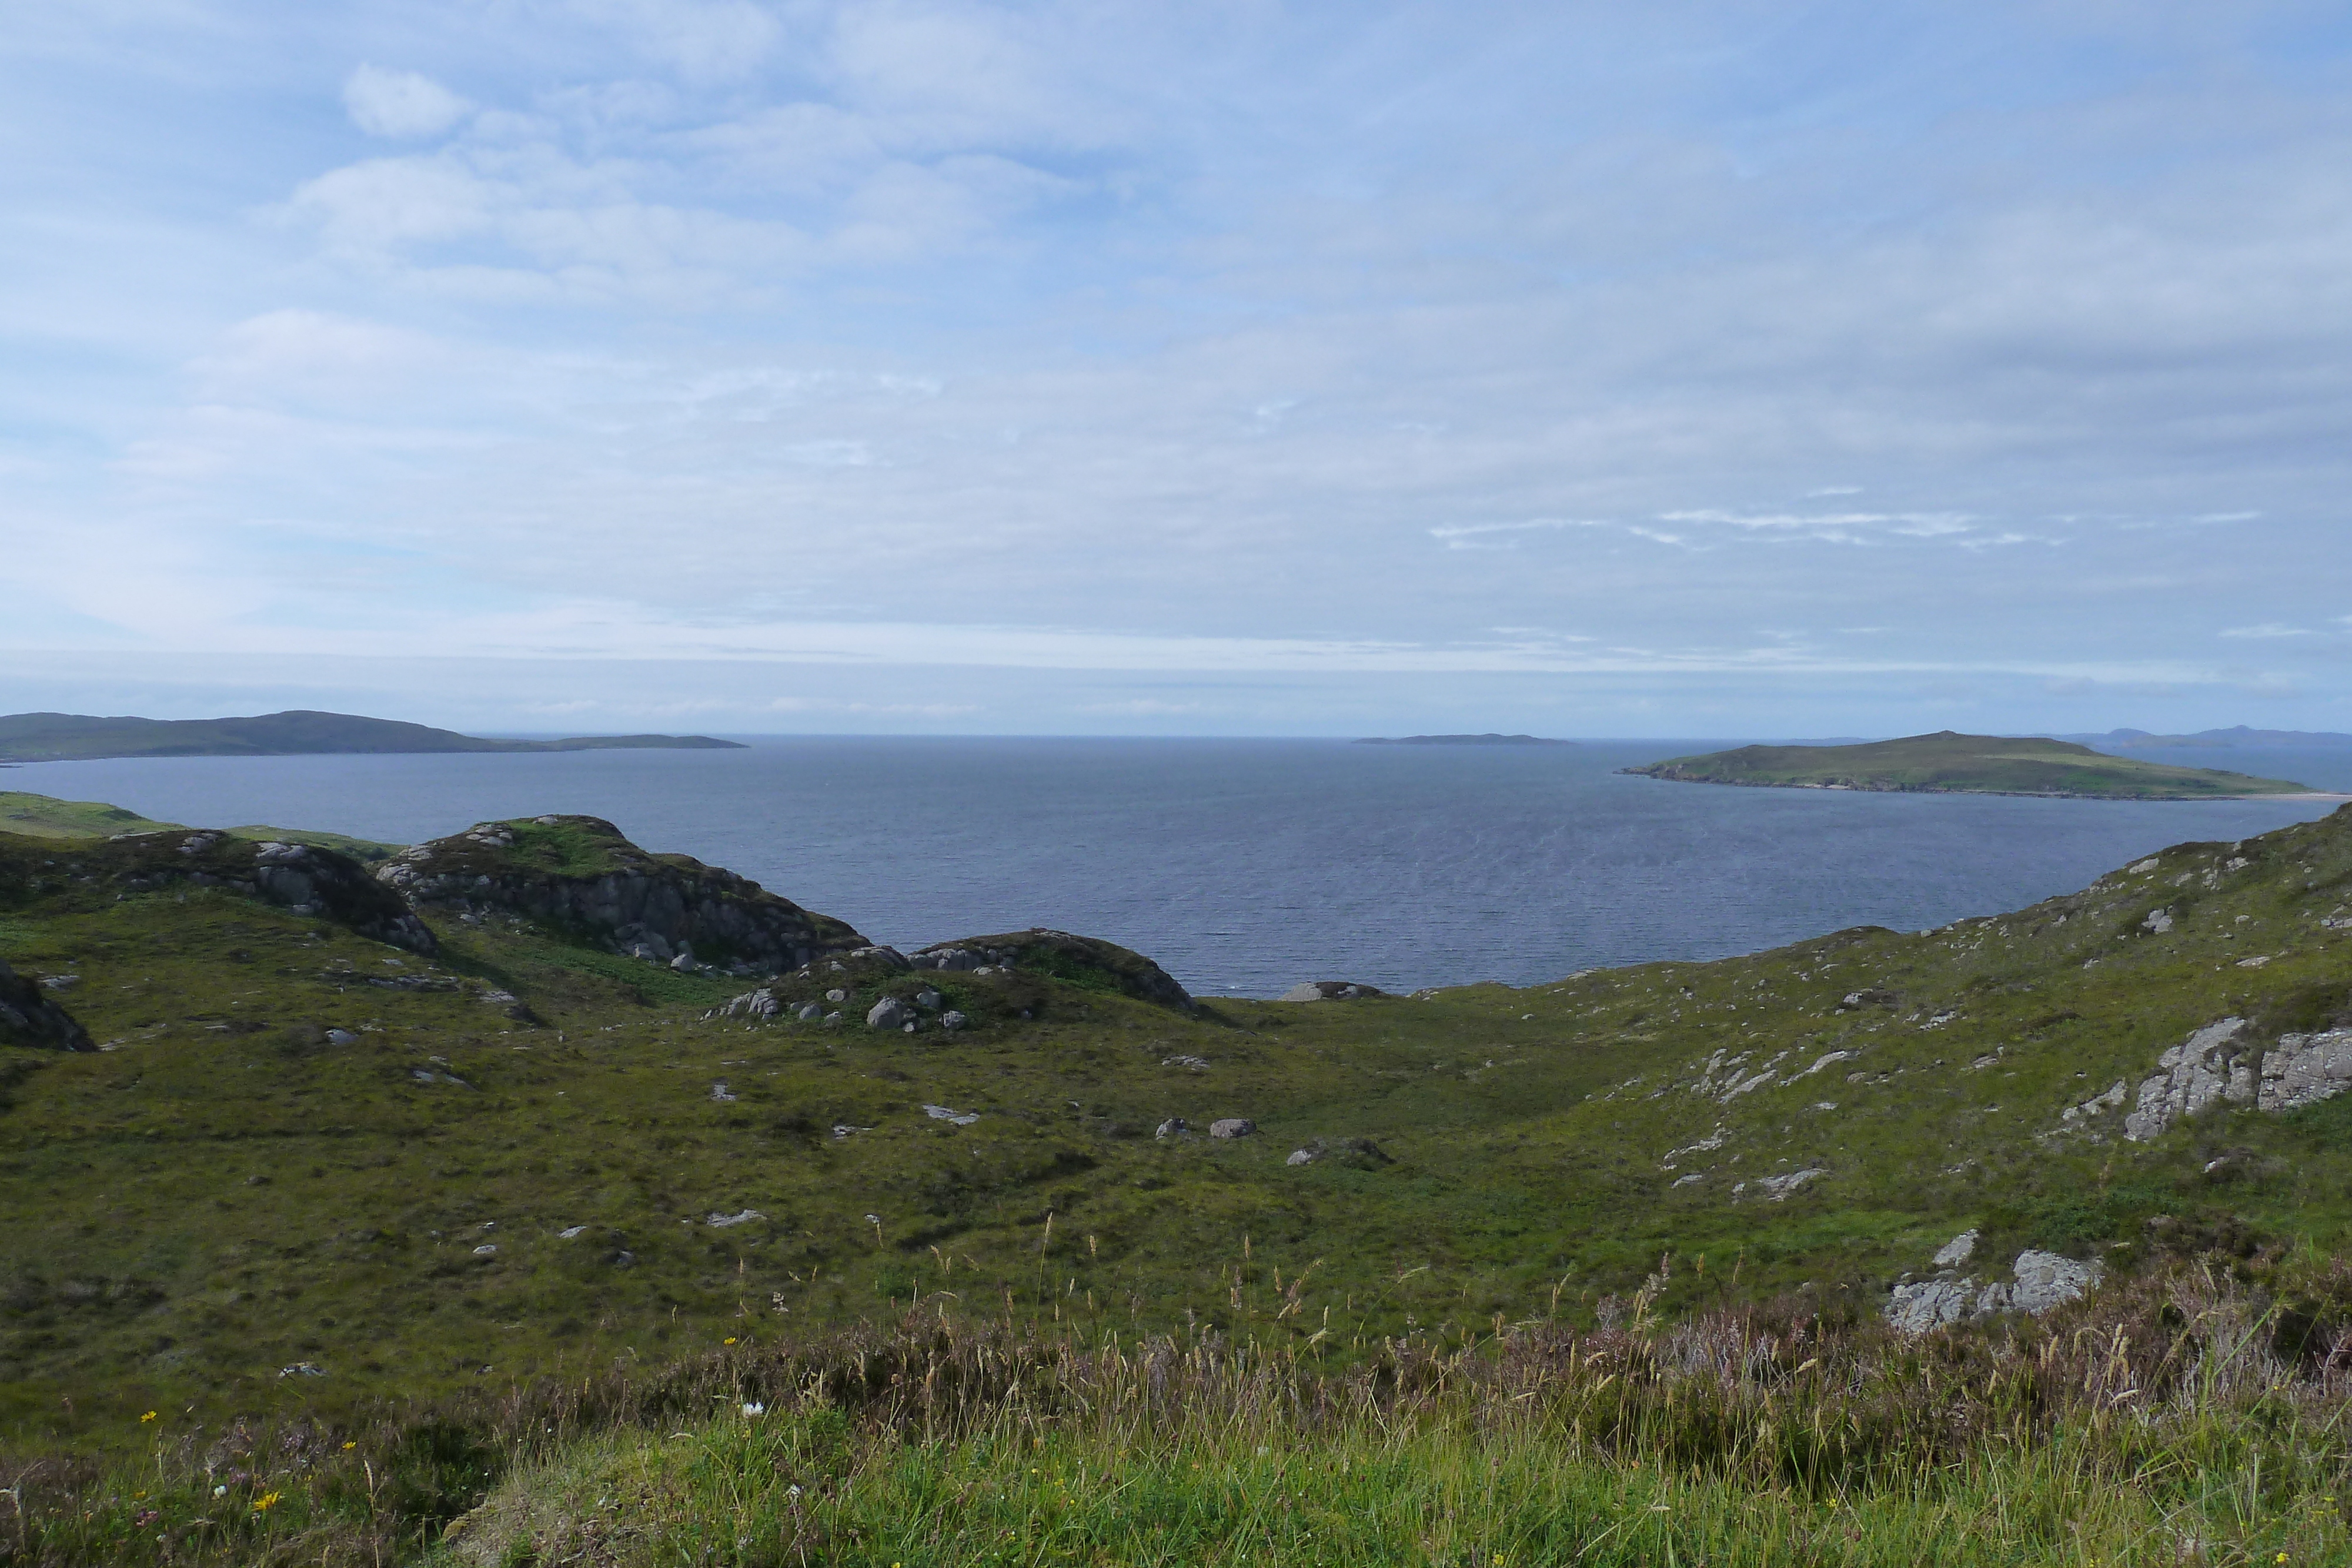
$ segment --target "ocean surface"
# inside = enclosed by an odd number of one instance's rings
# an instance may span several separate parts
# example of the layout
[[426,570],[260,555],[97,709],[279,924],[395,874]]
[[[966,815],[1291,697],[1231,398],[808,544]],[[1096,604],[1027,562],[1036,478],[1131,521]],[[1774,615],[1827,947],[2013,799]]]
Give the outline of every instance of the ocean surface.
[[[2133,803],[1728,788],[1621,776],[1614,768],[1736,744],[1719,740],[1600,742],[1546,747],[1400,747],[1309,740],[764,737],[742,751],[604,751],[560,754],[139,759],[40,764],[0,771],[0,788],[111,802],[155,818],[194,824],[305,826],[408,843],[487,820],[556,811],[604,816],[642,845],[724,865],[899,947],[1040,925],[1108,938],[1153,956],[1196,994],[1275,995],[1303,979],[1349,979],[1394,990],[1486,980],[1532,984],[1591,967],[1737,955],[1860,924],[1919,929],[2074,890],[2151,850],[2187,840],[2235,840],[2333,810],[2330,801]],[[2352,751],[2198,751],[2133,755],[2290,779],[2352,792]]]

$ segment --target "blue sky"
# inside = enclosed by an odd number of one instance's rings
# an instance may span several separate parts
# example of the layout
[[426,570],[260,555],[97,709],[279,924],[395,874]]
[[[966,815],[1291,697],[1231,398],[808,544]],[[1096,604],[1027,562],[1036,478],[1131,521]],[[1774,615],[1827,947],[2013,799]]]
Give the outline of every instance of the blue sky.
[[2352,730],[2352,16],[2338,4],[1762,5],[771,4],[761,0],[426,0],[340,5],[92,0],[12,15],[0,78],[0,706],[184,715],[325,706],[480,728],[1345,734],[1467,727],[1623,737],[2257,726]]

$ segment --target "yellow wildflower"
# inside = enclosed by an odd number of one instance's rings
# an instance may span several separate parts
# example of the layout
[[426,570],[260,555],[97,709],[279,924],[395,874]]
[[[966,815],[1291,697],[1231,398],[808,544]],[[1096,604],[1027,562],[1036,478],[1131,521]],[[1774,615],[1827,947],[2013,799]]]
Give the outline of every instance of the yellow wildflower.
[[280,1500],[281,1493],[276,1490],[270,1490],[253,1501],[252,1507],[255,1512],[264,1512],[273,1507]]
[[152,1423],[158,1419],[158,1412],[151,1410],[142,1415],[140,1418],[142,1424]]

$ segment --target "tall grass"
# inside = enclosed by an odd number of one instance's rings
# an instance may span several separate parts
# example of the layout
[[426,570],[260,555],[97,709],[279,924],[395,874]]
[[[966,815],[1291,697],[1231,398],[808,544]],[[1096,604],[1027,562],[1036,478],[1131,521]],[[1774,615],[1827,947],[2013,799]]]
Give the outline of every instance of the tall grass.
[[1529,1322],[1444,1350],[1408,1338],[1339,1364],[1297,1343],[1235,1343],[1208,1333],[1138,1339],[1074,1322],[971,1322],[921,1308],[896,1325],[796,1347],[734,1350],[639,1379],[613,1375],[518,1389],[462,1406],[396,1412],[349,1437],[291,1427],[161,1443],[145,1471],[17,1476],[14,1519],[0,1511],[0,1557],[22,1563],[389,1563],[427,1552],[478,1563],[2033,1563],[2352,1562],[2352,1462],[2344,1428],[2352,1337],[2318,1333],[2226,1277],[2194,1269],[2123,1285],[2046,1320],[1912,1339],[1795,1301],[1664,1325],[1639,1295],[1588,1330]]

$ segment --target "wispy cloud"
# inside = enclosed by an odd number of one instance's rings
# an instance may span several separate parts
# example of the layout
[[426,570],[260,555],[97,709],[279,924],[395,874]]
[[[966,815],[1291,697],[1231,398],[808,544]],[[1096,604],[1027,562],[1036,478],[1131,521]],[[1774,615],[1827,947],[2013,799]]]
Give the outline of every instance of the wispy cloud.
[[2265,622],[2248,626],[2225,629],[2219,633],[2221,637],[2263,640],[2306,637],[2319,634],[2309,629],[2273,622]]

